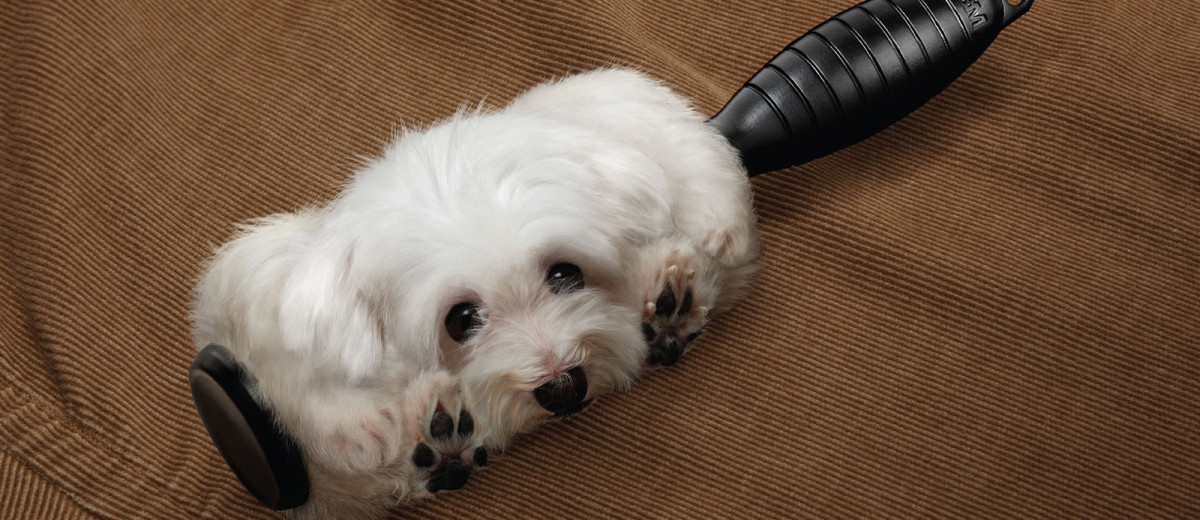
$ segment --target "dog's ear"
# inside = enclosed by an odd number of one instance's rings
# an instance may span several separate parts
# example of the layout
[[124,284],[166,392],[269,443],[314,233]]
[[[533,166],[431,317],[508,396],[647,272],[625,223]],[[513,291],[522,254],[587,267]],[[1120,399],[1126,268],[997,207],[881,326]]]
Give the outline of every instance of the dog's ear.
[[308,353],[319,359],[337,363],[351,380],[358,380],[374,371],[382,360],[383,346],[383,331],[364,292],[352,280],[349,260],[336,260],[350,255],[337,255],[313,254],[300,261],[288,278],[281,291],[279,317],[283,343],[286,348]]
[[263,408],[250,395],[246,374],[227,349],[212,343],[199,352],[189,370],[189,382],[195,405],[202,421],[212,440],[227,463],[249,492],[267,506],[279,510],[298,507],[307,501],[310,493],[310,483],[299,447],[291,437],[278,428],[269,409]]

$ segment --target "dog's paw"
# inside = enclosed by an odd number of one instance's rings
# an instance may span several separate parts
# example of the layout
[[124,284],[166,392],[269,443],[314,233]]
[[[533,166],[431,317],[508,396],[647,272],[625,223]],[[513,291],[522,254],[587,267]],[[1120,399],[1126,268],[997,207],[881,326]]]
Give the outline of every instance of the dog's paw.
[[474,419],[467,410],[461,410],[456,419],[444,410],[440,409],[430,417],[425,439],[417,444],[411,457],[412,463],[417,469],[418,480],[424,483],[424,488],[431,493],[444,490],[455,490],[463,487],[474,470],[487,464],[487,450],[474,440]]
[[414,489],[423,489],[431,493],[462,488],[475,470],[487,464],[488,456],[486,449],[482,445],[482,435],[471,413],[465,408],[451,379],[439,376],[425,382],[425,388],[420,388],[414,393],[410,411],[421,414],[414,422],[418,426],[417,441],[410,456],[410,461],[414,469]]
[[697,338],[708,318],[709,308],[703,304],[705,293],[713,289],[705,284],[708,266],[698,261],[695,255],[673,249],[657,265],[656,272],[643,292],[642,332],[649,348],[647,363],[653,365],[671,366],[680,358],[689,343]]

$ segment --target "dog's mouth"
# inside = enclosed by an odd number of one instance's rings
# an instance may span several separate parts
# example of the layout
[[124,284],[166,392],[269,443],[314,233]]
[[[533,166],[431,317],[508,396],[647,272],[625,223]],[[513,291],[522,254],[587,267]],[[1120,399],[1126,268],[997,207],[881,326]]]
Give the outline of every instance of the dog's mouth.
[[534,396],[540,406],[555,417],[564,417],[580,412],[593,401],[586,398],[588,390],[588,383],[586,374],[581,366],[576,366],[563,375],[539,386],[533,390]]

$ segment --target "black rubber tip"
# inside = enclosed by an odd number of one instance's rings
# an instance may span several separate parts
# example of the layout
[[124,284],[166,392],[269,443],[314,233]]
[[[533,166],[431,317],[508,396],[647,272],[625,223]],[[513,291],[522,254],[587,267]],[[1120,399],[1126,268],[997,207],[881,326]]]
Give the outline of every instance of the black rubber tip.
[[266,506],[276,510],[290,509],[304,504],[309,499],[310,483],[299,447],[291,437],[276,427],[271,412],[258,404],[252,397],[247,387],[247,376],[228,350],[214,343],[200,351],[189,369],[189,383],[196,408],[205,427],[221,455],[249,493]]

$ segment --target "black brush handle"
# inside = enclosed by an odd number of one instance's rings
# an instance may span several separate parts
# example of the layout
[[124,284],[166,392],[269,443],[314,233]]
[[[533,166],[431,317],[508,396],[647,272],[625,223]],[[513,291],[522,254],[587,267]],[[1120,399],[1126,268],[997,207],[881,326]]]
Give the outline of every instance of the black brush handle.
[[751,176],[804,163],[859,142],[911,113],[946,87],[980,57],[1003,28],[1030,9],[1033,0],[1022,0],[1015,5],[1006,0],[866,0],[822,23],[787,46],[750,79],[710,121],[738,149]]

